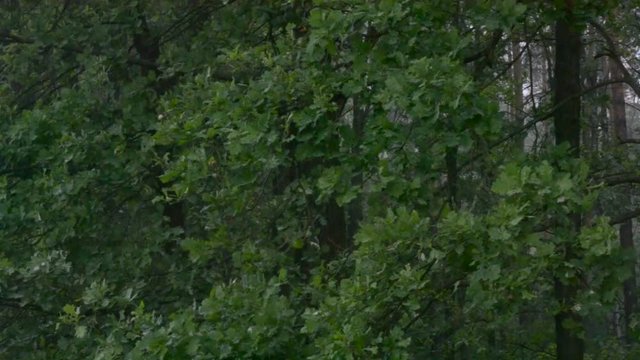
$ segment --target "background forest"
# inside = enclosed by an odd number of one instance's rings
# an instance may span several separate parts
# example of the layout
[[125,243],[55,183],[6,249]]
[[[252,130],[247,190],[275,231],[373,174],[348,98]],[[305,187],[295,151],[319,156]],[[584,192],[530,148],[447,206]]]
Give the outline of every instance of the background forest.
[[640,359],[640,321],[637,290],[636,219],[640,214],[640,1],[570,0],[138,0],[9,0],[0,2],[0,359]]

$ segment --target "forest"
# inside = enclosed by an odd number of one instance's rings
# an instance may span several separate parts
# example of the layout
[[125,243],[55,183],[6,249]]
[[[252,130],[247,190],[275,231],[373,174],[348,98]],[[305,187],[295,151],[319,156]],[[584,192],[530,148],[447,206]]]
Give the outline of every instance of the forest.
[[638,301],[640,210],[640,0],[0,0],[0,358],[46,360],[308,359],[557,360],[640,359],[640,308]]

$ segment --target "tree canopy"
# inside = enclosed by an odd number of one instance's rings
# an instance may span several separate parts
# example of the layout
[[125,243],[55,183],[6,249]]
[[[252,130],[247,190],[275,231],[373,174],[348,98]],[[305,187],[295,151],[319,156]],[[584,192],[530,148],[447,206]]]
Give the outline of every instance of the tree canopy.
[[46,1],[11,0],[0,6],[0,357],[27,359],[626,359],[640,357],[633,219],[639,215],[637,128],[640,108],[639,3],[635,1],[315,0]]

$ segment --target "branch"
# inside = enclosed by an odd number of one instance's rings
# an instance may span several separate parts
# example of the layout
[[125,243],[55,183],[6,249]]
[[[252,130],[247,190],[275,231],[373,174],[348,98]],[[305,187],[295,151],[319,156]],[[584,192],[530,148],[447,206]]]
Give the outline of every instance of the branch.
[[604,183],[608,186],[612,186],[624,184],[639,183],[640,183],[640,176],[638,175],[616,175],[618,176],[613,176],[603,179]]
[[65,0],[61,10],[56,17],[56,18],[48,31],[49,32],[50,32],[56,29],[60,23],[64,16],[66,11],[68,10],[71,3],[71,0]]
[[556,109],[565,104],[566,102],[571,100],[576,97],[581,97],[596,89],[616,83],[624,82],[624,80],[618,79],[614,79],[601,82],[583,90],[579,93],[566,98],[562,101],[554,106],[549,111],[538,116],[525,123],[524,125],[502,138],[490,144],[486,152],[478,154],[463,162],[457,170],[460,171],[467,166],[486,155],[489,151],[505,143],[511,139],[519,135],[523,132],[526,131],[537,124],[550,118],[555,114]]
[[488,82],[487,83],[480,86],[480,91],[481,91],[488,87],[492,84],[499,79],[511,69],[515,63],[521,60],[522,56],[528,48],[528,47],[530,43],[530,39],[526,40],[524,48],[523,46],[521,50],[514,58],[514,59],[509,62],[506,67],[505,67],[495,76]]
[[638,111],[640,111],[640,107],[637,107],[639,106],[633,103],[626,102],[625,105],[626,105]]
[[623,73],[624,81],[626,83],[633,89],[637,96],[640,96],[640,85],[624,65],[621,59],[621,53],[618,48],[613,38],[609,34],[603,26],[595,21],[590,21],[590,23],[603,38],[607,44],[608,49],[609,51],[607,55],[612,59]]
[[638,208],[631,211],[612,218],[610,219],[609,223],[610,225],[614,225],[621,224],[627,221],[637,217],[640,216],[640,208]]
[[489,44],[484,48],[476,53],[463,58],[463,63],[466,64],[473,62],[480,59],[484,57],[488,57],[493,52],[503,35],[503,30],[496,30],[493,34],[492,38]]
[[0,42],[4,43],[5,44],[15,43],[26,44],[30,44],[34,43],[34,40],[13,34],[10,30],[4,29],[0,31]]
[[56,315],[51,312],[46,310],[39,306],[33,303],[21,304],[12,299],[0,298],[0,307],[4,307],[9,308],[20,310],[34,311],[43,314],[52,315]]
[[195,7],[189,11],[181,18],[167,28],[158,36],[160,44],[161,45],[176,38],[178,36],[194,26],[194,24],[201,24],[205,22],[211,14],[228,6],[238,0],[228,0],[230,1],[225,1],[215,4],[212,2],[205,2],[201,5]]

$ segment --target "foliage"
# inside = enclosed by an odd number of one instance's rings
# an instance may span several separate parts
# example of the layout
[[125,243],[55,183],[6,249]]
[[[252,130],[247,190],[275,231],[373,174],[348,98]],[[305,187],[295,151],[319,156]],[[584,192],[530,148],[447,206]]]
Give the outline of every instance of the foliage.
[[[2,56],[0,161],[0,355],[28,359],[438,359],[460,357],[478,359],[537,359],[554,350],[552,317],[562,306],[553,300],[553,279],[586,283],[573,307],[586,318],[604,319],[616,303],[621,284],[628,276],[615,231],[604,216],[574,229],[571,214],[591,212],[599,196],[586,160],[567,160],[565,147],[528,155],[513,149],[508,116],[500,111],[502,51],[491,39],[522,30],[525,19],[543,28],[557,15],[552,10],[512,1],[174,1],[8,2],[0,7]],[[605,334],[589,343],[594,358],[614,341]],[[572,243],[579,259],[567,261],[562,251]],[[602,11],[594,4],[585,13]]]

